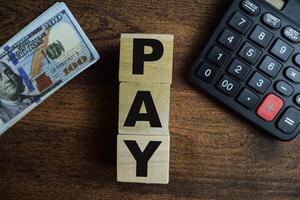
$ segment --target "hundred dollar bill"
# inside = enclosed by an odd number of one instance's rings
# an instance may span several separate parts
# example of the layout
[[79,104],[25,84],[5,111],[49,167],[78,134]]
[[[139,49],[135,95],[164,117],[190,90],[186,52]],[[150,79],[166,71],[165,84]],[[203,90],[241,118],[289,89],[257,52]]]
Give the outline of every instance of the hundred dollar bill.
[[0,48],[0,135],[2,134],[28,113],[65,84],[84,70],[100,59],[99,55],[94,47],[87,37],[70,11],[64,3],[57,3],[50,8],[28,25]]

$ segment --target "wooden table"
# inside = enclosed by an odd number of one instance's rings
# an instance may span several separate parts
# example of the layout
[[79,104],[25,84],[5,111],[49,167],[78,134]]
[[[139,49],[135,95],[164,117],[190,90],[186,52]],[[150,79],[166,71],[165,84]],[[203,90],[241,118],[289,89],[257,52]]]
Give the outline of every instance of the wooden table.
[[[188,82],[186,77],[188,68],[201,50],[222,13],[228,1],[214,0],[149,1],[67,0],[67,4],[102,56],[102,60],[76,78],[28,115],[4,135],[0,137],[0,199],[43,199],[47,200],[60,199],[112,199],[224,199],[235,200],[272,199],[281,200],[300,199],[300,137],[290,142],[280,142],[267,136],[261,131],[218,103],[202,91],[195,90]],[[116,149],[118,90],[118,62],[120,32],[141,33],[166,33],[175,35],[174,72],[171,100],[170,129],[172,137],[171,142],[170,185],[121,184],[116,182]],[[0,5],[0,40],[2,44],[51,5],[55,1],[29,0],[17,1],[1,0]]]

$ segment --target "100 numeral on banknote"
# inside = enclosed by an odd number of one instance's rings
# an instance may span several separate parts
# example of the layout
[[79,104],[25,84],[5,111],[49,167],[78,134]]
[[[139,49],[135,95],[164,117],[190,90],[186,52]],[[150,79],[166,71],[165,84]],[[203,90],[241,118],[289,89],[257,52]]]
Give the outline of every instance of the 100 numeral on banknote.
[[45,22],[38,24],[33,24],[31,29],[27,27],[26,33],[20,33],[1,48],[0,55],[0,134],[4,132],[7,124],[12,125],[20,118],[44,100],[68,81],[99,59],[99,55],[82,30],[71,13],[67,8],[65,4],[61,4],[60,7],[52,17],[49,13],[41,19]]

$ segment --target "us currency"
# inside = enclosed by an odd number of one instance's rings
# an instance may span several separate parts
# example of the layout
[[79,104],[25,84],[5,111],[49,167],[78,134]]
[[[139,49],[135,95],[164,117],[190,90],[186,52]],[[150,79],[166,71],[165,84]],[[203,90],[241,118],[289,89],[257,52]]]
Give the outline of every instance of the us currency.
[[2,134],[33,109],[68,82],[80,73],[99,60],[100,56],[68,8],[65,3],[56,3],[50,8],[24,28],[0,48],[0,135]]

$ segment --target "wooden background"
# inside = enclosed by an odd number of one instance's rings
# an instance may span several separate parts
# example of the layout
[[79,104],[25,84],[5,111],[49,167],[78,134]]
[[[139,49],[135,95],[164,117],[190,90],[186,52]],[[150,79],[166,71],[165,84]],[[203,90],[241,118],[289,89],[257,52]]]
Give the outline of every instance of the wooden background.
[[[85,199],[89,200],[100,199],[219,199],[237,200],[270,199],[281,200],[300,199],[300,137],[288,143],[280,142],[264,135],[261,131],[215,101],[206,94],[191,87],[186,78],[186,73],[190,65],[201,50],[229,0],[190,0],[172,1],[146,0],[142,1],[124,0],[67,0],[67,4],[102,56],[101,60],[51,97],[27,116],[0,138],[0,200],[41,199],[49,200],[58,199]],[[171,164],[169,185],[153,185],[121,184],[116,182],[116,142],[117,126],[119,37],[122,32],[143,33],[166,33],[175,35],[174,82],[172,86],[170,124],[171,136]],[[0,0],[0,40],[2,44],[51,5],[55,1],[31,0],[18,1]]]

